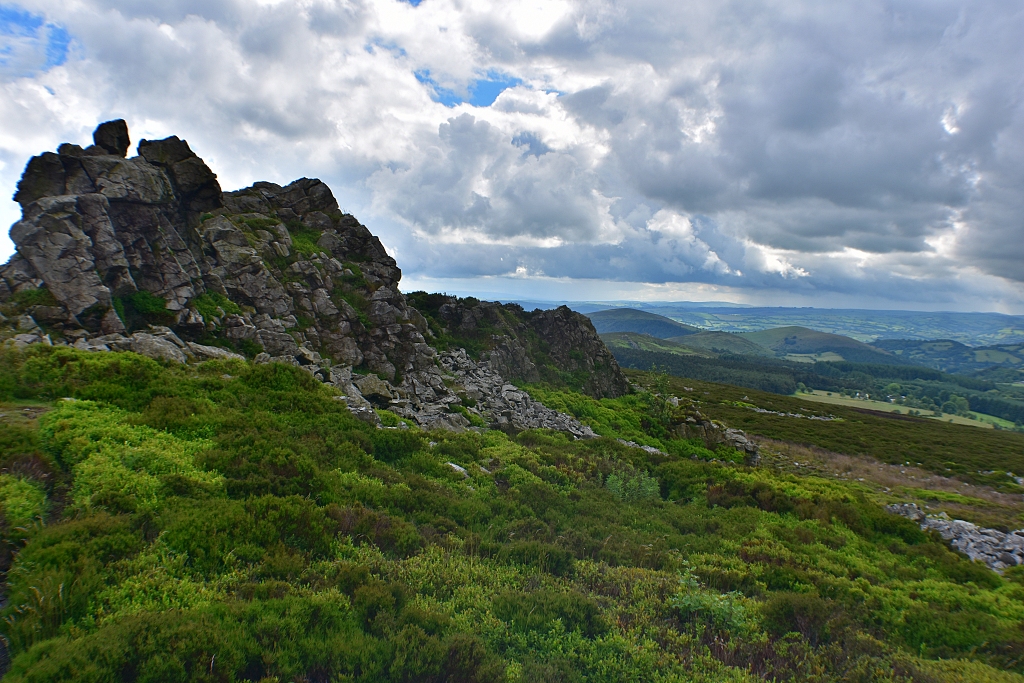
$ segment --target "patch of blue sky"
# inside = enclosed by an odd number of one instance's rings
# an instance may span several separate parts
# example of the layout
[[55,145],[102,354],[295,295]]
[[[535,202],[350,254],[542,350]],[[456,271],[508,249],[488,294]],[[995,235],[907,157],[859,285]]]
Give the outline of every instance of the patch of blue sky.
[[16,6],[0,4],[0,35],[9,36],[32,37],[36,36],[39,30],[45,23],[43,17],[31,13]]
[[521,84],[522,80],[498,72],[488,71],[486,79],[481,79],[470,85],[470,95],[469,104],[480,107],[489,107],[504,90]]
[[35,14],[16,5],[0,4],[0,67],[11,75],[22,76],[49,69],[64,64],[67,60],[72,38],[65,28],[56,24],[47,22],[43,16]]
[[467,89],[468,98],[451,89],[442,87],[432,78],[429,70],[415,71],[415,78],[432,89],[432,99],[448,107],[453,107],[466,102],[475,107],[489,107],[504,90],[522,83],[520,79],[493,71],[488,71],[486,77],[472,82]]
[[379,39],[375,39],[364,46],[364,50],[369,53],[374,54],[375,49],[379,48],[404,58],[407,54],[405,50],[396,44],[391,42],[385,42]]
[[419,6],[423,0],[401,0],[415,7]]
[[447,107],[454,107],[461,103],[465,100],[452,90],[442,87],[432,78],[429,70],[422,70],[413,73],[417,80],[431,89],[432,93],[431,98]]
[[46,24],[49,32],[45,50],[46,58],[43,69],[47,70],[56,66],[63,65],[67,60],[68,53],[71,40],[70,34],[63,27],[53,24]]

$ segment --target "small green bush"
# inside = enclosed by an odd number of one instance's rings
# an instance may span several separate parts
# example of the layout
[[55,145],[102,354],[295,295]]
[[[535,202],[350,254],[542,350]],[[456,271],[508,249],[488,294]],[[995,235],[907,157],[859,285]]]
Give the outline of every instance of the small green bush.
[[617,499],[629,503],[634,503],[659,497],[659,485],[657,480],[643,472],[623,472],[610,474],[606,479],[605,486]]
[[208,291],[193,300],[192,303],[203,318],[208,321],[215,317],[222,317],[223,314],[241,314],[241,308],[229,299],[220,293]]
[[292,251],[309,256],[324,250],[316,245],[321,236],[320,232],[303,224],[300,220],[291,220],[286,223],[292,242]]
[[815,593],[797,593],[781,592],[772,596],[763,607],[763,624],[770,633],[781,636],[791,632],[799,633],[809,641],[813,647],[829,639],[828,623],[835,615],[835,606]]
[[494,614],[520,631],[548,631],[554,627],[554,622],[559,620],[566,631],[579,631],[585,638],[595,638],[607,632],[609,626],[602,620],[599,606],[591,599],[579,593],[565,593],[548,590],[542,590],[529,593],[523,593],[511,591],[499,594],[494,601]]
[[165,325],[173,323],[174,319],[174,314],[166,309],[167,301],[147,291],[139,290],[125,296],[113,298],[113,305],[119,317],[130,331],[144,328],[150,324]]
[[10,299],[10,303],[14,305],[19,310],[24,310],[33,306],[57,306],[59,303],[47,287],[43,286],[36,289],[30,289],[22,290],[13,294]]
[[562,577],[570,575],[573,571],[575,563],[575,559],[569,551],[554,545],[537,541],[516,541],[501,546],[496,555],[497,560],[504,563],[515,563],[535,567],[556,576]]
[[387,463],[394,463],[415,453],[423,448],[425,444],[425,437],[417,430],[375,430],[370,437],[373,446],[372,451],[375,458]]
[[46,493],[38,483],[23,478],[5,474],[0,474],[0,509],[7,524],[11,526],[22,527],[29,525],[37,518],[42,518],[46,510]]

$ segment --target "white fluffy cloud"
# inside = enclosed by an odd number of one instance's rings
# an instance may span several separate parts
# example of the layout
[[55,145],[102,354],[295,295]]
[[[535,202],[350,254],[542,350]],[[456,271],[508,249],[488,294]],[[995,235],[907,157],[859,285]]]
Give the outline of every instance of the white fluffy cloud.
[[[1023,16],[1011,0],[794,1],[423,0],[417,6],[397,0],[172,0],[125,3],[108,0],[24,0],[0,9],[0,183],[9,197],[28,158],[65,140],[84,143],[99,120],[127,118],[135,139],[179,134],[211,164],[226,188],[317,175],[331,185],[342,204],[380,234],[405,270],[408,282],[462,290],[503,282],[511,293],[545,291],[554,299],[585,290],[643,296],[712,290],[750,301],[818,303],[1024,310],[1024,89]],[[17,205],[0,202],[0,221],[16,221]]]

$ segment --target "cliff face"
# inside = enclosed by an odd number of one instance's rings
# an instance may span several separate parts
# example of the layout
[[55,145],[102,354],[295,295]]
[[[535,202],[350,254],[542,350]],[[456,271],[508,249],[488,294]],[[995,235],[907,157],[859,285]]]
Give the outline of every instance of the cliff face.
[[[527,403],[512,411],[501,396],[505,377],[528,381],[567,378],[594,396],[616,396],[629,390],[623,375],[586,318],[565,310],[526,313],[517,307],[451,301],[437,320],[475,338],[487,338],[487,355],[479,365],[441,363],[435,348],[440,340],[398,288],[402,273],[376,237],[352,216],[341,212],[329,188],[319,180],[303,178],[284,187],[263,181],[243,190],[223,193],[214,174],[179,138],[139,142],[139,157],[125,158],[130,144],[127,124],[119,120],[100,125],[89,148],[68,144],[30,160],[15,197],[24,215],[10,230],[18,252],[0,271],[0,302],[24,344],[35,339],[96,350],[128,348],[173,361],[243,352],[261,362],[272,360],[297,364],[345,391],[352,409],[375,421],[368,399],[426,425],[468,427],[473,413],[494,424],[501,412],[520,415],[519,429],[532,426]],[[464,408],[465,393],[451,373],[485,373],[488,409]]]
[[565,384],[596,398],[621,396],[629,391],[629,386],[614,357],[597,334],[589,319],[564,306],[550,310],[525,311],[520,305],[480,301],[473,299],[417,292],[410,296],[432,323],[432,332],[442,344],[473,349],[481,360],[487,361],[491,368],[510,379],[532,382],[544,381],[554,384]]

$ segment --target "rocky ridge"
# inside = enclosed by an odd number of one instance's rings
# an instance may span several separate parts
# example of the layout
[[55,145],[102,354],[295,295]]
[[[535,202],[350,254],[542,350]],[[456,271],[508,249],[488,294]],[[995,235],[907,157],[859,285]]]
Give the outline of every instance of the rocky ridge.
[[995,529],[984,528],[963,520],[950,519],[946,516],[929,516],[914,503],[903,503],[886,506],[887,511],[907,518],[919,523],[922,529],[935,531],[954,548],[973,560],[980,560],[990,568],[1000,573],[1006,568],[1024,564],[1024,528],[1004,533]]
[[[0,305],[6,314],[4,335],[17,347],[37,343],[72,346],[89,351],[129,350],[173,362],[249,356],[257,362],[283,362],[299,366],[339,389],[351,410],[364,420],[380,423],[372,408],[387,408],[420,426],[463,429],[481,425],[514,429],[548,427],[586,438],[594,433],[574,419],[541,406],[507,380],[539,381],[541,374],[534,360],[543,346],[543,370],[587,375],[587,392],[595,396],[617,396],[629,390],[623,375],[586,318],[566,309],[528,313],[485,302],[475,307],[450,301],[443,318],[460,331],[485,332],[487,350],[477,361],[456,347],[439,356],[435,332],[397,286],[402,273],[376,237],[354,217],[341,211],[330,189],[319,180],[303,178],[285,186],[264,182],[233,192],[222,192],[215,175],[182,139],[140,140],[137,157],[127,158],[131,138],[124,120],[101,124],[88,148],[66,143],[29,161],[15,197],[24,213],[10,231],[18,252],[0,271]],[[489,322],[499,308],[502,326]]]
[[526,311],[517,304],[504,304],[443,295],[426,295],[416,293],[417,303],[441,338],[451,337],[453,342],[483,345],[479,359],[489,362],[491,369],[507,378],[527,382],[547,381],[556,383],[563,382],[584,393],[597,398],[622,396],[630,391],[629,386],[613,355],[597,334],[590,320],[565,306],[549,310]]
[[[376,409],[386,408],[400,418],[425,428],[469,429],[487,427],[514,430],[549,427],[584,439],[596,434],[576,419],[538,404],[512,382],[541,382],[574,388],[596,398],[621,396],[632,389],[588,318],[565,308],[527,312],[521,306],[417,292],[407,296],[399,290],[401,271],[376,237],[352,215],[342,212],[330,189],[319,180],[303,178],[284,186],[264,181],[234,192],[222,192],[214,172],[178,137],[138,142],[138,156],[127,158],[131,138],[124,120],[99,125],[88,148],[68,143],[29,160],[15,198],[22,206],[23,218],[10,229],[17,252],[0,270],[0,338],[20,348],[36,343],[71,346],[88,352],[133,351],[162,361],[183,363],[218,358],[240,358],[297,365],[336,389],[356,417],[381,426]],[[702,419],[680,426],[679,434],[734,446],[756,463],[756,446],[740,433]]]

